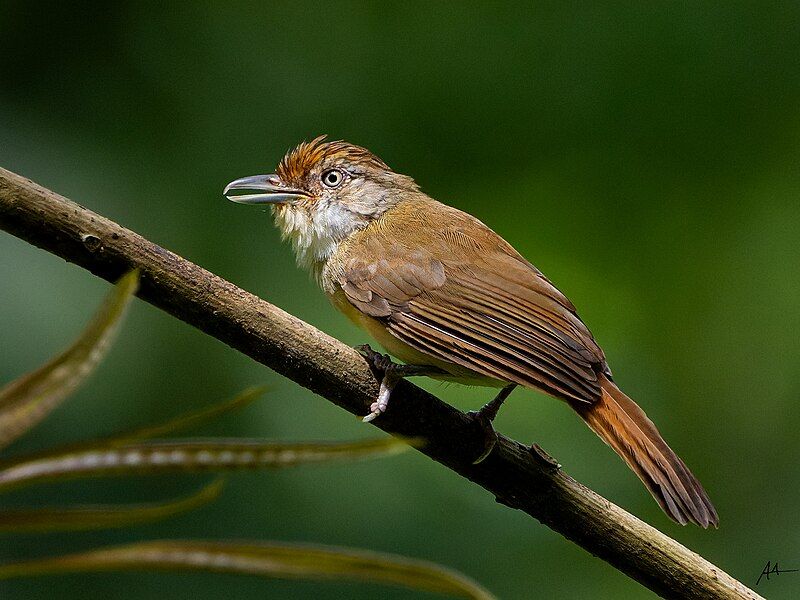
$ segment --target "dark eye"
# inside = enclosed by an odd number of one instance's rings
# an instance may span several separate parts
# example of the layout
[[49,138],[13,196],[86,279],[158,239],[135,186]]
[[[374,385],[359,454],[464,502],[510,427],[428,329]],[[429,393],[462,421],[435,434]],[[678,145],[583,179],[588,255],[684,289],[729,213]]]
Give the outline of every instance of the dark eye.
[[343,182],[345,177],[343,172],[338,169],[329,169],[323,173],[321,178],[324,185],[330,188],[335,188],[339,186]]

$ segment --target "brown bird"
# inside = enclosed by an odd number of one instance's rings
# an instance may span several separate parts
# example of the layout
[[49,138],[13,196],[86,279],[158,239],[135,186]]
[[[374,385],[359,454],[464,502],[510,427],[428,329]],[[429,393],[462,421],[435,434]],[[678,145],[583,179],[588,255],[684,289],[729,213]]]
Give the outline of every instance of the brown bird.
[[472,415],[488,429],[501,404],[516,385],[537,389],[565,401],[635,472],[668,516],[682,524],[691,521],[703,527],[718,524],[718,516],[703,487],[668,445],[639,406],[616,387],[603,352],[570,301],[538,270],[501,237],[475,217],[425,196],[412,178],[392,171],[383,161],[364,148],[341,141],[325,142],[323,136],[295,148],[284,157],[273,174],[248,177],[231,182],[223,192],[232,201],[251,204],[269,203],[282,236],[292,242],[300,266],[309,269],[333,304],[357,325],[367,330],[385,349],[407,364],[399,365],[363,346],[361,351],[384,372],[380,393],[364,420],[373,420],[386,410],[392,388],[403,376],[423,375],[470,384],[503,388],[496,398]]

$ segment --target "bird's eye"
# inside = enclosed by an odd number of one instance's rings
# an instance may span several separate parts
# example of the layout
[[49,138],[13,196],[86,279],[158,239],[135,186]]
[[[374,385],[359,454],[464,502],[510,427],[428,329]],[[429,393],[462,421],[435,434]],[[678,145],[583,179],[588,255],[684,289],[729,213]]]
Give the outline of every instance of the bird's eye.
[[330,188],[335,188],[339,186],[343,182],[345,177],[343,172],[338,169],[329,169],[323,173],[321,178],[324,185]]

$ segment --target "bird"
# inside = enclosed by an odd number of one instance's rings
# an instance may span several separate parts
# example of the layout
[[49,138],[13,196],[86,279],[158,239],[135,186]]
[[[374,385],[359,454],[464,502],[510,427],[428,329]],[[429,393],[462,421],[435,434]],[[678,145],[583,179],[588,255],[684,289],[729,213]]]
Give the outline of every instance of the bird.
[[[516,386],[531,388],[564,401],[634,471],[669,518],[683,525],[692,522],[702,527],[718,526],[718,515],[703,486],[665,441],[642,409],[615,384],[604,353],[570,301],[551,281],[498,234],[474,216],[428,197],[411,177],[395,171],[369,149],[321,136],[297,145],[281,159],[274,173],[246,177],[230,182],[222,193],[231,201],[247,204],[269,204],[282,238],[291,242],[299,266],[309,271],[335,307],[366,332],[402,364],[366,345],[358,348],[382,375],[379,393],[364,421],[374,420],[387,410],[392,389],[403,377],[423,375],[446,381],[500,388],[496,397],[471,416],[489,430],[501,405]],[[480,458],[491,452],[490,443]]]

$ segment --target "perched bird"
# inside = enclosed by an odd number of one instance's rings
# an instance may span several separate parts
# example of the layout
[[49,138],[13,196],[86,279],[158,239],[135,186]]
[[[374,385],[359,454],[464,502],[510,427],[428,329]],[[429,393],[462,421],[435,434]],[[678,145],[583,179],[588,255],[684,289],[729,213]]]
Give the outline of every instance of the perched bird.
[[395,172],[369,150],[341,141],[326,142],[324,136],[296,147],[283,158],[274,174],[247,177],[231,182],[223,192],[232,201],[250,204],[269,203],[282,236],[292,242],[299,265],[309,270],[337,309],[373,336],[387,351],[407,364],[398,364],[364,346],[362,352],[384,372],[380,393],[364,420],[372,420],[386,410],[392,388],[403,376],[417,375],[502,388],[498,396],[473,416],[489,429],[500,405],[516,385],[533,388],[565,401],[635,472],[668,516],[682,524],[691,521],[703,527],[718,524],[718,515],[700,483],[666,443],[641,408],[615,385],[603,352],[569,300],[543,274],[494,231],[472,216],[424,195],[412,178]]

